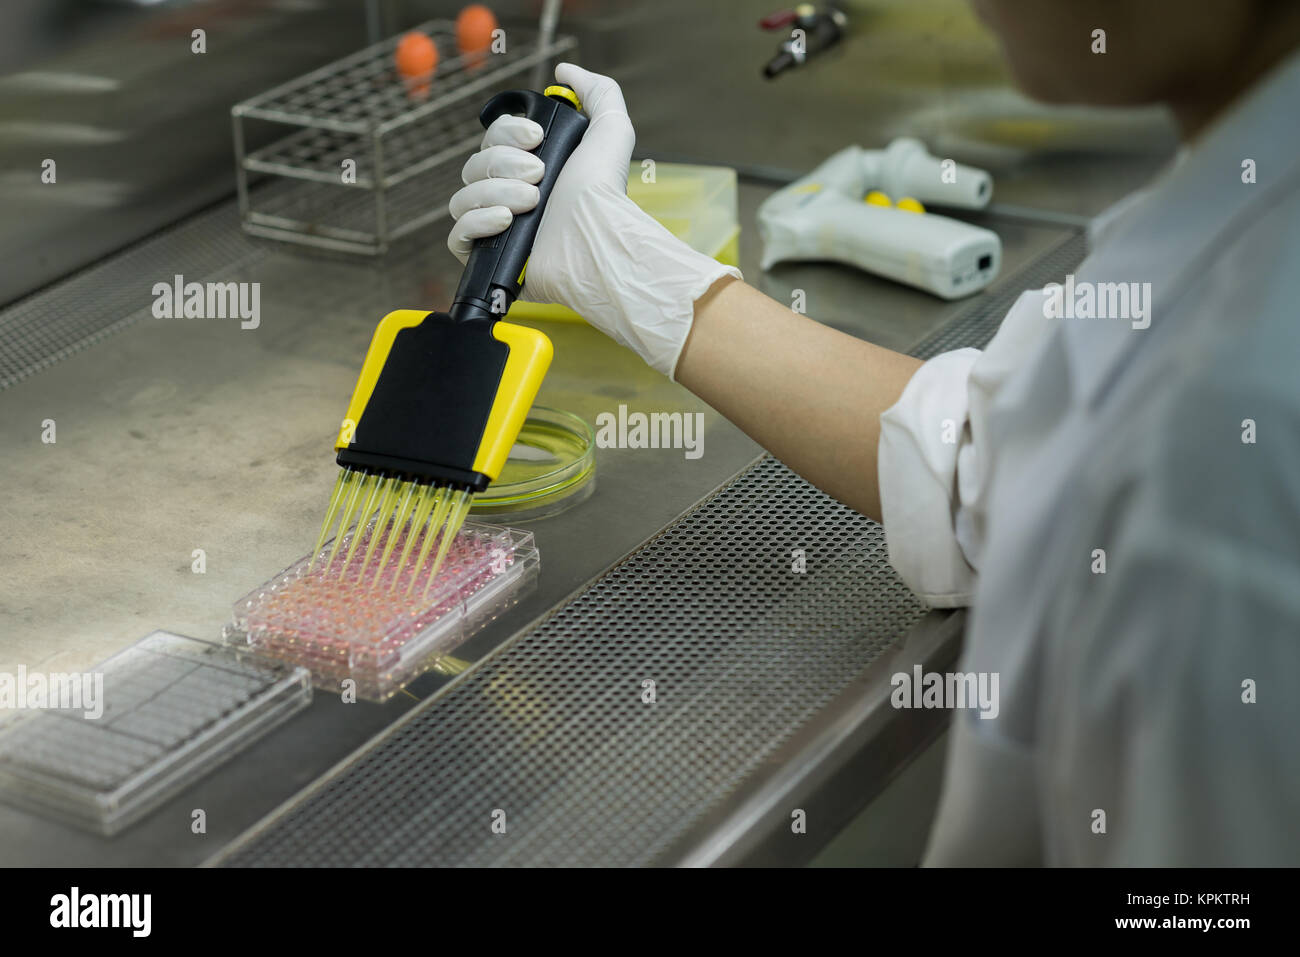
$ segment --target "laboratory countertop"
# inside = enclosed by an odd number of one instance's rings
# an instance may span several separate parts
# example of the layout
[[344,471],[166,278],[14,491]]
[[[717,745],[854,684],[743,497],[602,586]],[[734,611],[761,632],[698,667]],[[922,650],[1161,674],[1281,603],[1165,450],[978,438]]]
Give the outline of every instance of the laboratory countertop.
[[[228,203],[157,239],[147,258],[104,278],[124,286],[139,303],[115,333],[23,380],[0,395],[1,485],[7,493],[0,543],[0,669],[82,670],[157,628],[216,640],[236,598],[301,557],[312,545],[337,470],[329,447],[376,320],[395,307],[434,307],[448,301],[460,269],[442,245],[443,224],[374,263],[360,263],[254,242],[240,235],[236,210]],[[539,585],[517,607],[462,646],[457,655],[472,663],[560,603],[763,454],[757,444],[699,400],[584,323],[544,323],[556,355],[538,401],[587,418],[619,409],[704,413],[703,456],[688,460],[679,449],[598,449],[596,487],[590,498],[566,512],[529,523],[542,555]],[[196,865],[451,680],[429,673],[388,703],[345,705],[325,693],[280,733],[267,737],[115,840],[102,839],[0,804],[0,863]],[[754,211],[772,186],[745,182],[740,189],[742,267],[748,280],[783,303],[802,289],[810,316],[849,333],[901,351],[911,347],[968,309],[834,264],[802,264],[761,272]],[[220,242],[228,265],[220,279],[261,283],[261,321],[255,330],[234,321],[158,319],[150,313],[152,284],[169,280],[190,249]],[[1076,228],[1077,224],[1018,215],[990,220],[1004,241],[1004,265],[995,290]],[[199,801],[208,811],[208,834],[190,837],[187,811]],[[49,420],[57,425],[57,441],[41,440]],[[204,569],[196,574],[195,555],[202,549]]]

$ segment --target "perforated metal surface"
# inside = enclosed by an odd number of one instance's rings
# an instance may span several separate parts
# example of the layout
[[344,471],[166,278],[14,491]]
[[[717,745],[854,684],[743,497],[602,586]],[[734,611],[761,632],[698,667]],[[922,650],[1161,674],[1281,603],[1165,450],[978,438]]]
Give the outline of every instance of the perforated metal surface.
[[241,235],[238,228],[238,213],[232,204],[224,204],[167,230],[0,311],[0,390],[7,389],[21,380],[92,345],[151,314],[154,283],[171,282],[177,273],[189,280],[213,281],[266,255],[264,251]]
[[[733,792],[773,751],[900,637],[924,609],[887,566],[880,527],[821,494],[774,460],[764,459],[634,553],[585,591],[447,690],[228,858],[235,865],[644,864],[652,862],[688,827]],[[505,812],[506,834],[491,830],[495,809]],[[807,571],[795,572],[793,549],[802,549]],[[643,701],[647,681],[654,681],[655,703]]]

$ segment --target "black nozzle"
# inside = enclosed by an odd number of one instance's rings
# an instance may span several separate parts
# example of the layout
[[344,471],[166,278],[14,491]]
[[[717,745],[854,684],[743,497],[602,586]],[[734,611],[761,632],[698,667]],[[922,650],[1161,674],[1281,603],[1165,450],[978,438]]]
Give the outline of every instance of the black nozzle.
[[832,47],[843,38],[847,20],[842,11],[832,8],[824,11],[799,16],[794,22],[793,28],[798,34],[783,42],[778,52],[764,67],[762,72],[765,78],[771,79],[794,67],[803,65],[810,58]]

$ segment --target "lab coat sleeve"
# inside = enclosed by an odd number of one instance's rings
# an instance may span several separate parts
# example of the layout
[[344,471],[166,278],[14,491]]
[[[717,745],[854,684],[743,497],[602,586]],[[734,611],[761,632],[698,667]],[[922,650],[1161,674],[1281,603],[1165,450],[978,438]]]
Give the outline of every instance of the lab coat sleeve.
[[1021,295],[984,351],[968,348],[940,354],[918,368],[897,402],[882,414],[878,456],[878,478],[890,562],[908,586],[931,607],[958,607],[970,604],[975,588],[984,535],[984,496],[990,464],[994,456],[988,429],[988,411],[1008,380],[1031,359],[1051,325],[1044,317],[1042,290],[1032,290]]

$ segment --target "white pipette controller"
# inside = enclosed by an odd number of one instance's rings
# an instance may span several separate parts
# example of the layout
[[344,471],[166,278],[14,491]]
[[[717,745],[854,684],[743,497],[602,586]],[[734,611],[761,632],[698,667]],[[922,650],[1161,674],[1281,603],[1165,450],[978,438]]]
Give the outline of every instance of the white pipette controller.
[[758,210],[758,225],[764,244],[762,267],[766,271],[778,262],[794,260],[830,260],[845,263],[948,299],[956,299],[984,289],[997,275],[1001,262],[1001,241],[995,232],[923,210],[925,203],[972,209],[984,208],[992,197],[992,179],[986,171],[930,156],[919,140],[900,137],[883,150],[865,150],[854,145],[837,152],[810,173],[769,197]]

